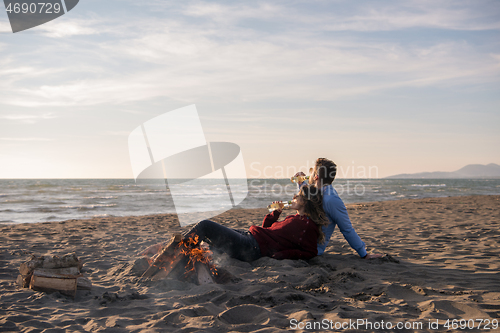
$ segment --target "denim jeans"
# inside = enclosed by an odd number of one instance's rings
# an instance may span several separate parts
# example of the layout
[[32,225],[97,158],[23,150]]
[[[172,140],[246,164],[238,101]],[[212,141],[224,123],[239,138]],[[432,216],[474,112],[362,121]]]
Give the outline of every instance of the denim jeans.
[[209,220],[203,220],[198,223],[185,234],[184,238],[198,235],[200,241],[204,241],[215,248],[227,254],[231,257],[244,261],[249,262],[253,261],[261,257],[260,249],[257,242],[250,232],[233,229],[224,226]]

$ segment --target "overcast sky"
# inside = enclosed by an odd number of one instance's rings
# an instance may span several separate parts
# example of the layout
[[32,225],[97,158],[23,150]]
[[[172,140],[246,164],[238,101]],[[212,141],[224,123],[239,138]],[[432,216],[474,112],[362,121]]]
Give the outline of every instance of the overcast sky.
[[500,1],[494,1],[238,1],[142,1],[82,0],[73,10],[58,19],[13,35],[3,6],[0,11],[0,178],[133,178],[128,149],[128,134],[146,121],[164,113],[192,104],[196,104],[207,141],[232,141],[241,147],[248,177],[280,177],[282,168],[306,168],[318,157],[329,157],[342,167],[340,177],[358,176],[385,177],[393,174],[429,171],[453,171],[472,163],[500,163]]

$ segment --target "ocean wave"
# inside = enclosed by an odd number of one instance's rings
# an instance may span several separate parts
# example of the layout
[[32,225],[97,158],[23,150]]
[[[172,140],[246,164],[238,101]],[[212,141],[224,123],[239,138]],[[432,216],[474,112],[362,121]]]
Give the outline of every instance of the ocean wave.
[[41,183],[43,184],[31,184],[26,186],[26,188],[44,188],[53,187],[57,187],[60,185],[50,184],[45,184]]
[[92,218],[109,217],[113,217],[116,215],[108,214],[94,214],[96,215],[92,215]]
[[26,211],[29,212],[46,213],[56,212],[60,212],[62,210],[57,208],[40,207],[36,207]]
[[63,205],[67,203],[68,202],[62,201],[50,201],[52,202],[47,202],[44,204],[53,205]]
[[444,184],[413,184],[410,186],[415,187],[445,187],[448,185]]
[[11,203],[18,204],[31,203],[42,202],[42,200],[32,199],[12,199],[10,200],[5,200],[4,203]]
[[84,205],[66,206],[61,207],[64,208],[69,209],[84,210],[89,210],[101,208],[106,207],[113,207],[118,205],[116,204],[92,204],[90,205]]

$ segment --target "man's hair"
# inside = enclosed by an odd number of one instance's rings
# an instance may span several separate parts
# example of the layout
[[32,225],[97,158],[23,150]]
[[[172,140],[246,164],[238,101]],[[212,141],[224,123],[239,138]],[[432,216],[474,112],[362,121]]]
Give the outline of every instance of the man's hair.
[[332,161],[328,159],[324,158],[318,158],[315,163],[316,169],[316,173],[318,176],[323,185],[328,185],[332,183],[335,178],[337,170],[337,168],[336,164]]

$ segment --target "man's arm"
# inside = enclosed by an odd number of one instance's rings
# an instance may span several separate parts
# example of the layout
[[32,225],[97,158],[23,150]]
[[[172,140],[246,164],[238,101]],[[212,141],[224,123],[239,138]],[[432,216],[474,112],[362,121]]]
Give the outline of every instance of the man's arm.
[[328,201],[324,205],[325,211],[331,221],[338,226],[344,237],[352,248],[357,252],[360,257],[366,257],[367,253],[365,247],[365,243],[361,239],[354,229],[351,222],[346,208],[344,204],[340,198],[333,196],[331,196]]

